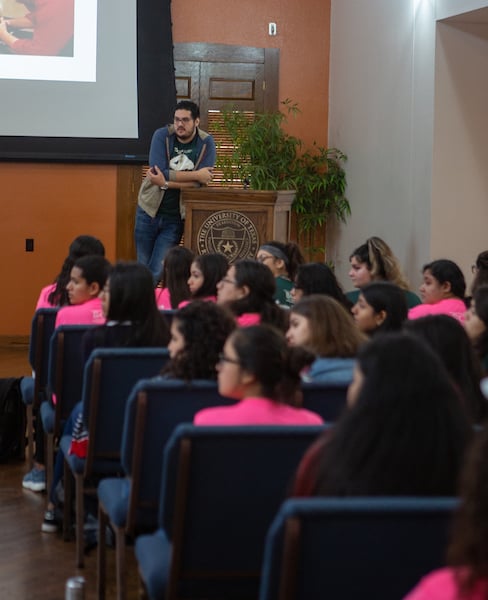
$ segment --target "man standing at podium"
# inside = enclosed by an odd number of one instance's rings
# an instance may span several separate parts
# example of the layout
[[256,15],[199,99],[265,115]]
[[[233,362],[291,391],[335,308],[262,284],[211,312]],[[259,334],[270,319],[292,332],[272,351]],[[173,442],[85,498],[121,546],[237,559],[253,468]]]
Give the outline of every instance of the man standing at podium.
[[147,177],[152,185],[160,187],[162,199],[158,208],[151,208],[140,194],[137,208],[134,234],[138,261],[149,267],[156,282],[161,269],[161,264],[168,249],[179,244],[184,228],[184,207],[180,205],[180,191],[186,188],[207,185],[211,180],[216,158],[216,147],[212,136],[198,128],[200,120],[200,110],[195,102],[183,100],[176,105],[173,124],[156,130],[152,138],[149,156],[150,167]]

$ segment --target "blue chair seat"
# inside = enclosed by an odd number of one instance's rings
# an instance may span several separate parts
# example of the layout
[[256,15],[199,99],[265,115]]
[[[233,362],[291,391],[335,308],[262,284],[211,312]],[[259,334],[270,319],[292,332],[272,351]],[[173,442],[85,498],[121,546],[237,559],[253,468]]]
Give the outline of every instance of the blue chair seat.
[[167,587],[171,557],[172,544],[163,530],[159,529],[154,533],[149,535],[142,535],[137,538],[135,544],[135,553],[146,588],[148,594],[150,598],[162,598]]

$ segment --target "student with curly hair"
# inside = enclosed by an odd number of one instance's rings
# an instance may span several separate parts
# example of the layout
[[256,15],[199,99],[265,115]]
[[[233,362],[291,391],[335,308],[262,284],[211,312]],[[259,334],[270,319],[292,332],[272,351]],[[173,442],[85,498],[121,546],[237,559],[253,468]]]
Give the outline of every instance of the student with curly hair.
[[466,286],[464,275],[458,265],[449,259],[439,259],[425,265],[422,270],[423,274],[423,282],[419,289],[422,300],[422,304],[409,309],[408,319],[413,319],[432,314],[446,314],[464,323],[466,308],[465,296]]
[[190,381],[194,379],[206,379],[215,380],[217,376],[216,367],[226,339],[236,326],[233,316],[223,308],[213,303],[200,300],[195,300],[178,311],[173,318],[171,325],[171,337],[168,347],[170,355],[170,360],[162,371],[163,376]]
[[236,318],[238,325],[245,326],[260,324],[267,324],[275,326],[284,332],[287,328],[288,320],[287,311],[276,304],[274,297],[276,287],[275,278],[270,270],[263,264],[253,259],[242,259],[230,266],[226,275],[222,278],[217,287],[217,303],[229,308]]
[[290,314],[290,322],[286,337],[289,347],[300,347],[311,353],[314,357],[309,370],[302,371],[302,378],[306,381],[317,381],[340,385],[347,385],[352,381],[355,358],[360,347],[367,339],[357,328],[349,312],[338,302],[334,298],[324,295],[311,295],[304,298],[292,307]]
[[222,396],[231,398],[239,401],[235,405],[207,408],[200,411],[194,416],[194,424],[201,425],[316,425],[324,423],[322,418],[314,412],[293,406],[300,384],[300,361],[295,360],[296,350],[288,348],[283,334],[274,328],[262,325],[237,329],[227,340],[217,366],[219,392]]
[[488,429],[485,428],[476,438],[470,450],[461,478],[461,505],[455,517],[447,553],[447,567],[439,569],[424,577],[416,587],[406,596],[404,600],[485,600],[488,596],[488,487],[486,483],[488,479]]
[[293,281],[296,275],[298,266],[304,264],[305,260],[299,247],[296,243],[292,242],[284,243],[277,241],[269,241],[260,246],[257,255],[257,260],[265,265],[269,268],[276,280],[275,301],[282,306],[289,307],[293,305],[293,299],[291,295],[291,291],[293,287]]
[[449,496],[454,495],[466,445],[471,435],[471,426],[447,373],[438,356],[422,341],[404,333],[392,333],[375,337],[359,351],[353,381],[348,390],[348,407],[332,429],[327,431],[307,452],[298,468],[293,491],[294,496],[385,496],[392,495]]
[[387,281],[396,285],[404,291],[406,298],[407,304],[409,308],[417,305],[421,302],[418,296],[409,289],[409,285],[403,273],[397,257],[393,253],[390,247],[381,238],[374,236],[366,240],[366,242],[354,250],[349,258],[351,267],[349,274],[354,286],[359,289],[346,294],[354,305],[357,301],[361,288],[367,284],[374,281]]

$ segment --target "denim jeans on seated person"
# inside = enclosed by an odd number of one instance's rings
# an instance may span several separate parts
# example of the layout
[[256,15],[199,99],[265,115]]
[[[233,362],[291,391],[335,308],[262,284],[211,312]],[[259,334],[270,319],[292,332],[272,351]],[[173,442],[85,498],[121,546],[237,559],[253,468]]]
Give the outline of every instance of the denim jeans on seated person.
[[179,244],[183,233],[184,223],[179,215],[174,217],[164,216],[157,216],[153,218],[146,213],[140,206],[137,206],[134,234],[138,262],[147,265],[152,272],[155,283],[158,281],[162,266],[162,261],[168,250],[173,247]]

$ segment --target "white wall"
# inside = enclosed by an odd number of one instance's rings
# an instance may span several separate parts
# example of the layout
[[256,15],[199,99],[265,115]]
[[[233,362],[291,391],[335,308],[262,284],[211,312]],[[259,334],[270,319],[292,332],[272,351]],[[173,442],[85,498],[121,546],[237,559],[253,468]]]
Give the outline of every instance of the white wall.
[[[421,265],[433,257],[433,239],[439,239],[439,225],[431,216],[438,217],[438,211],[432,211],[433,180],[433,153],[438,144],[434,145],[434,109],[440,109],[434,102],[436,64],[435,59],[436,15],[453,16],[455,3],[457,13],[488,5],[474,0],[421,0],[332,0],[331,23],[329,145],[341,148],[350,158],[347,164],[348,194],[353,214],[347,225],[331,229],[328,238],[328,259],[335,261],[338,276],[347,290],[351,288],[347,275],[349,253],[369,236],[378,235],[388,242],[403,265],[413,287],[419,286]],[[455,218],[445,233],[447,238],[456,229]],[[457,249],[450,257],[457,260]],[[435,139],[439,141],[439,128]]]
[[432,215],[431,252],[434,257],[442,255],[453,257],[471,280],[470,267],[479,251],[488,249],[487,225],[488,221],[488,83],[485,76],[488,71],[488,25],[450,22],[437,25],[433,170]]

